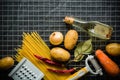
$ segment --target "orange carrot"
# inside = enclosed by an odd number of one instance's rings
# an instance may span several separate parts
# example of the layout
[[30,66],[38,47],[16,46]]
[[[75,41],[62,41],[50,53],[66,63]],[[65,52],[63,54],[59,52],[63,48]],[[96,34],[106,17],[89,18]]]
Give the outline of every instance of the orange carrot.
[[98,51],[97,49],[95,54],[99,61],[103,67],[104,69],[109,75],[114,76],[118,75],[120,72],[119,66],[106,55],[102,50],[98,49]]

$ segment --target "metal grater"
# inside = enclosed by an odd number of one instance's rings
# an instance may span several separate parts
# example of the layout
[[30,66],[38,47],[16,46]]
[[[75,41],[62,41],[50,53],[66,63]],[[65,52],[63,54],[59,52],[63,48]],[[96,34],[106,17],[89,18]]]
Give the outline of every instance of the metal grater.
[[7,75],[13,78],[15,80],[41,80],[44,76],[44,74],[36,67],[28,60],[29,59],[24,58],[16,65],[16,67]]

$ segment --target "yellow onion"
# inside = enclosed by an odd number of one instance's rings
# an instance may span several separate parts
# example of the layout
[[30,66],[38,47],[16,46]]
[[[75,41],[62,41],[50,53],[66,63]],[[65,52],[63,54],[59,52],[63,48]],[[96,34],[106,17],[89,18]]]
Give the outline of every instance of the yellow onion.
[[49,40],[52,45],[58,45],[62,43],[63,41],[63,34],[60,32],[55,32],[51,33],[51,35],[49,36]]

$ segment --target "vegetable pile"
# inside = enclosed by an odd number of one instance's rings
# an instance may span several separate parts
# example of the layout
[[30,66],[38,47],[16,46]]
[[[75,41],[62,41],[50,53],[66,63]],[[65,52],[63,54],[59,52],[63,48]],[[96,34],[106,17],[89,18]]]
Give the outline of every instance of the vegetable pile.
[[[119,56],[120,54],[120,44],[116,42],[117,43],[111,43],[107,44],[104,48],[104,50],[100,49],[96,50],[93,48],[93,40],[90,36],[90,39],[79,42],[78,41],[78,36],[79,38],[78,31],[74,29],[71,29],[67,31],[63,38],[64,48],[58,47],[54,46],[56,47],[52,48],[50,54],[51,52],[51,56],[55,61],[59,61],[63,63],[64,62],[69,61],[66,63],[65,64],[67,64],[74,61],[74,62],[78,62],[82,60],[83,58],[84,60],[84,57],[90,54],[95,55],[98,60],[103,68],[108,74],[108,75],[112,76],[116,76],[120,74],[120,70],[118,65],[111,58],[108,57],[111,56]],[[65,73],[65,72],[68,73],[72,71],[71,68],[69,72],[69,70],[64,72],[64,70],[62,72],[61,70],[47,69],[50,71],[60,73]],[[70,53],[71,50],[75,51],[74,52],[74,59],[72,61],[70,55],[73,54],[73,53]],[[103,52],[105,49],[106,53]],[[57,45],[59,46],[61,44]],[[56,40],[59,41],[61,40]],[[53,33],[55,33],[54,31]],[[58,36],[60,36],[59,34]],[[106,39],[105,41],[107,41]],[[50,42],[51,44],[51,41]]]
[[[26,38],[23,40],[24,44],[26,41],[26,44],[20,49],[18,49],[18,53],[16,56],[16,60],[20,61],[21,58],[27,56],[25,57],[31,58],[36,65],[41,69],[45,69],[43,70],[45,73],[47,72],[44,70],[47,70],[54,73],[53,75],[57,76],[56,75],[56,73],[62,74],[66,73],[64,74],[74,73],[77,69],[75,65],[73,68],[68,69],[64,68],[67,67],[69,63],[75,61],[73,62],[78,62],[82,60],[86,56],[90,54],[95,55],[98,60],[103,68],[108,74],[108,75],[112,76],[116,76],[120,74],[120,69],[117,63],[116,63],[108,56],[115,56],[113,57],[120,56],[120,43],[110,43],[105,46],[104,50],[101,49],[95,50],[93,46],[94,46],[92,42],[93,42],[92,38],[79,42],[78,43],[79,38],[78,31],[74,29],[71,29],[67,31],[65,35],[61,32],[57,31],[56,32],[52,32],[49,36],[49,41],[53,46],[50,50],[48,46],[46,46],[46,45],[41,38],[37,33],[33,33],[31,38],[31,35],[29,35],[28,38],[26,33],[24,37]],[[0,60],[0,69],[8,69],[14,65],[14,61],[12,57],[6,57],[1,59]],[[38,63],[37,60],[41,61],[42,62],[41,67]],[[48,74],[51,76],[47,76],[47,78],[51,79],[52,74]],[[27,52],[26,53],[26,55],[23,55],[23,53],[19,51]],[[75,58],[71,59],[71,55],[75,55],[73,57]],[[59,46],[63,43],[63,47]],[[39,49],[40,51],[45,53],[40,53]],[[74,51],[72,54],[71,51]],[[32,44],[32,46],[28,46]],[[105,49],[106,53],[104,51]],[[33,53],[36,52],[38,53]],[[36,58],[35,60],[33,59]],[[54,78],[53,76],[52,79]],[[37,44],[38,43],[40,44]],[[32,52],[29,52],[30,51]],[[51,54],[48,54],[49,53]],[[39,54],[41,55],[38,55]],[[44,67],[45,66],[47,67]],[[62,77],[61,78],[62,80]]]

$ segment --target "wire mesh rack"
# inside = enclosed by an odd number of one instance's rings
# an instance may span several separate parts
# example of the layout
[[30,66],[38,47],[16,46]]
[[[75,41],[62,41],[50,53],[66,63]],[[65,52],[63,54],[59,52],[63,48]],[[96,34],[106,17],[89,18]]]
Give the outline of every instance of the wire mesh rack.
[[[69,26],[64,23],[63,20],[66,15],[71,16],[73,16],[77,18],[82,19],[86,21],[99,21],[107,24],[113,26],[114,31],[112,35],[112,39],[111,40],[116,42],[120,42],[120,4],[119,6],[120,2],[119,0],[0,0],[0,46],[0,58],[6,56],[12,56],[16,54],[15,48],[17,48],[22,42],[22,36],[23,32],[28,32],[37,31],[41,36],[48,46],[51,46],[48,38],[50,34],[54,31],[59,31],[63,33],[64,35],[70,28],[71,30],[72,26]],[[102,77],[89,74],[88,74],[81,79],[83,80],[112,80],[114,79],[105,74]],[[104,48],[107,43],[108,42],[95,42],[94,45],[94,49],[100,48]],[[7,71],[3,73],[0,73],[0,80],[13,80],[9,78],[8,79],[7,75],[9,71]],[[85,40],[89,38],[86,34],[79,32],[79,38],[78,42]],[[80,67],[84,66],[84,62],[83,64],[76,63],[72,63],[74,64],[70,64],[70,67],[74,66],[78,66]],[[120,65],[119,58],[113,57],[114,61],[116,61]],[[117,80],[119,80],[120,78],[119,76],[114,78]],[[73,52],[72,50],[71,53]]]

